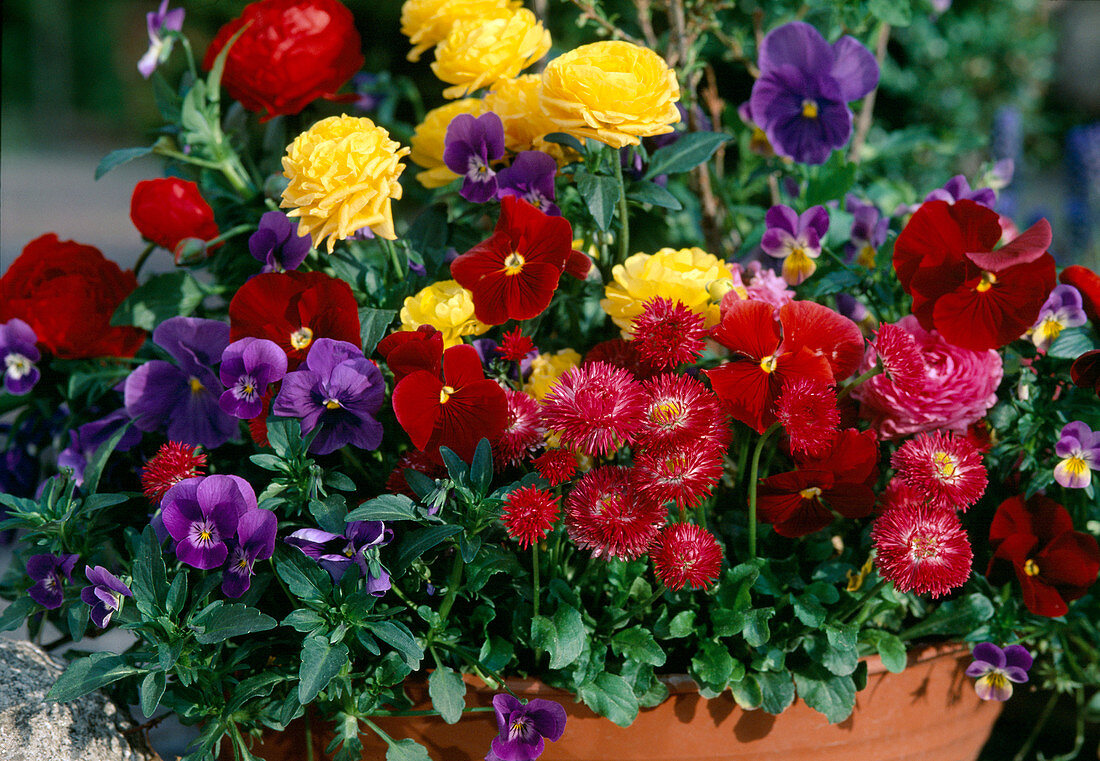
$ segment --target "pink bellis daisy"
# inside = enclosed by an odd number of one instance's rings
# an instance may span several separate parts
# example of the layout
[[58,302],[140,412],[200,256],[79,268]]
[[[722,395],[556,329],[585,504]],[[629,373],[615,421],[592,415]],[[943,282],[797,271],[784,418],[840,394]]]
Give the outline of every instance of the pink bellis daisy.
[[831,445],[836,437],[840,421],[836,395],[830,385],[812,377],[794,377],[783,382],[776,404],[776,416],[790,438],[790,447],[793,452],[821,457]]
[[876,552],[875,561],[881,575],[892,582],[899,592],[929,593],[934,597],[939,597],[962,585],[969,578],[973,555],[967,536],[955,512],[939,509],[926,505],[918,505],[913,507],[900,507],[887,511],[877,518],[872,528],[871,536]]
[[705,529],[693,524],[679,523],[665,527],[660,533],[651,554],[657,578],[670,590],[678,590],[690,585],[694,589],[707,588],[717,580],[721,569],[722,552],[713,535]]
[[898,474],[909,486],[926,495],[930,503],[935,507],[965,511],[981,497],[987,484],[987,478],[980,451],[964,436],[947,432],[935,432],[930,434],[920,434],[904,443],[893,456],[892,464]]
[[885,374],[900,393],[919,393],[928,369],[921,350],[912,334],[897,325],[888,323],[880,326],[876,333],[869,352],[872,360],[876,358],[881,365]]
[[540,408],[537,401],[525,393],[505,388],[507,407],[505,426],[498,439],[494,444],[494,463],[500,468],[519,463],[526,456],[542,444],[545,431],[540,420]]
[[665,370],[674,368],[681,364],[694,362],[703,351],[708,331],[704,324],[704,318],[687,307],[681,302],[657,297],[645,302],[642,313],[636,317],[631,327],[632,341],[640,359],[655,368]]
[[566,371],[542,401],[543,421],[547,427],[560,432],[562,442],[583,452],[594,456],[608,454],[624,444],[634,442],[644,422],[646,400],[644,390],[629,371],[603,362],[594,362]]
[[615,466],[597,467],[584,475],[570,493],[566,505],[566,526],[570,537],[579,547],[593,550],[593,557],[612,557],[634,559],[645,553],[656,537],[660,528],[664,524],[667,513],[661,503],[646,497],[631,487],[631,469]]
[[504,498],[503,519],[508,535],[517,540],[521,547],[525,549],[542,540],[554,525],[559,513],[559,498],[548,491],[532,486],[527,486],[511,492]]

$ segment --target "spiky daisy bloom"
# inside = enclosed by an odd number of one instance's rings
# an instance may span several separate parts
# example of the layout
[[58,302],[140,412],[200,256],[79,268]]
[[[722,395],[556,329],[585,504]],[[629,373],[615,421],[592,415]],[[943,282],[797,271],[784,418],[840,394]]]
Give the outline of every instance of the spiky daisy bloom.
[[642,387],[629,371],[603,362],[594,362],[566,371],[542,401],[542,415],[545,426],[560,433],[562,443],[581,452],[595,456],[608,454],[623,445],[634,441],[644,422],[646,396]]
[[514,153],[530,150],[538,150],[548,153],[561,165],[577,155],[574,151],[544,140],[544,136],[559,129],[542,111],[539,98],[541,75],[527,74],[511,79],[503,79],[495,83],[484,98],[485,108],[500,117],[504,127],[506,148]]
[[650,554],[658,580],[671,590],[678,590],[690,585],[694,589],[707,588],[717,580],[721,568],[722,552],[713,535],[704,528],[690,523],[678,523],[663,528]]
[[906,393],[916,393],[920,390],[928,369],[921,350],[912,334],[895,324],[885,323],[877,330],[869,352],[873,361],[876,357],[884,372],[899,392]]
[[636,558],[645,553],[653,542],[668,515],[661,503],[646,498],[631,487],[630,469],[616,466],[596,467],[584,475],[571,491],[566,503],[566,525],[569,536],[579,547],[592,550],[594,557]]
[[533,486],[527,486],[511,492],[504,498],[502,518],[509,536],[517,540],[522,548],[526,549],[544,538],[555,522],[559,513],[559,498],[550,492]]
[[540,407],[538,402],[526,394],[505,387],[507,403],[507,415],[505,427],[497,441],[493,444],[494,462],[498,468],[517,464],[543,444],[545,431],[540,421]]
[[672,369],[681,364],[695,362],[702,353],[709,332],[704,326],[703,317],[686,307],[683,303],[660,297],[644,302],[642,313],[635,318],[632,331],[634,346],[642,360],[653,367],[664,370]]
[[601,41],[576,48],[552,60],[543,72],[540,99],[543,111],[557,126],[558,130],[582,139],[592,138],[616,148],[639,144],[640,138],[668,133],[681,120],[676,104],[681,95],[675,73],[659,55],[653,51],[624,41]]
[[790,438],[791,452],[817,457],[822,456],[835,440],[840,421],[836,392],[827,384],[813,377],[794,377],[783,383],[776,404],[776,417]]
[[396,238],[393,225],[391,201],[402,197],[402,189],[398,180],[405,167],[400,161],[410,151],[389,138],[389,133],[367,118],[342,115],[323,119],[295,138],[282,159],[283,175],[290,181],[282,194],[281,208],[291,208],[286,216],[299,218],[299,232],[309,234],[316,249],[327,238],[328,253],[332,253],[336,241],[345,239],[360,229],[369,228],[375,235],[392,240]]
[[904,443],[894,454],[891,463],[902,480],[918,492],[924,494],[933,506],[953,510],[966,510],[981,497],[987,484],[987,478],[980,451],[963,435],[939,431],[929,434],[920,434]]
[[683,249],[662,248],[654,254],[636,253],[612,269],[613,282],[605,286],[605,298],[600,301],[600,305],[622,331],[623,338],[631,338],[635,318],[642,314],[646,303],[658,297],[681,303],[693,312],[703,316],[705,328],[714,327],[720,320],[720,304],[723,296],[733,288],[733,275],[725,262],[697,247]]
[[633,483],[639,492],[661,503],[674,502],[680,511],[697,504],[710,495],[723,472],[723,450],[715,447],[713,443],[701,438],[685,443],[678,447],[661,451],[647,450],[634,456]]
[[718,398],[700,381],[687,375],[664,373],[642,383],[648,397],[645,412],[645,422],[639,434],[639,442],[648,450],[658,451],[675,448],[696,439],[709,441],[717,450],[724,450],[729,444],[731,431],[728,418],[722,410]]
[[203,469],[207,459],[206,454],[198,452],[197,447],[174,441],[170,441],[160,447],[157,452],[146,464],[141,473],[142,491],[152,504],[157,505],[170,487],[183,480],[203,475]]
[[444,186],[458,178],[457,174],[446,167],[443,157],[447,129],[451,121],[460,114],[468,114],[475,117],[480,116],[486,112],[485,102],[478,98],[467,98],[451,102],[430,111],[426,114],[423,122],[416,127],[410,139],[410,159],[425,170],[416,174],[416,180],[426,188],[432,189]]
[[966,582],[970,574],[973,555],[967,536],[956,513],[927,505],[916,505],[891,509],[877,518],[872,526],[871,537],[876,551],[875,562],[882,577],[892,581],[899,592],[929,593],[937,598]]
[[438,78],[453,85],[444,89],[443,94],[446,98],[462,97],[479,89],[491,86],[500,80],[513,78],[547,53],[551,45],[550,34],[531,11],[525,8],[514,9],[506,8],[485,13],[476,18],[459,21],[452,26],[446,38],[438,45],[431,68]]
[[570,480],[576,472],[578,464],[576,455],[570,450],[565,448],[556,447],[548,449],[541,455],[534,459],[532,463],[540,475],[555,486]]
[[460,285],[454,280],[445,280],[431,284],[412,296],[406,298],[400,312],[401,330],[413,331],[423,325],[430,325],[443,333],[444,347],[448,348],[462,343],[461,338],[468,335],[480,335],[490,330],[489,326],[477,320],[474,314],[474,306],[471,292]]
[[421,54],[445,39],[453,26],[460,21],[475,19],[492,12],[503,9],[514,9],[522,4],[517,0],[407,0],[401,7],[401,31],[414,46],[407,56],[410,61],[418,61]]
[[559,351],[554,354],[544,353],[539,355],[531,361],[530,374],[522,390],[537,400],[543,399],[566,371],[579,366],[581,362],[581,355],[573,349],[567,348]]

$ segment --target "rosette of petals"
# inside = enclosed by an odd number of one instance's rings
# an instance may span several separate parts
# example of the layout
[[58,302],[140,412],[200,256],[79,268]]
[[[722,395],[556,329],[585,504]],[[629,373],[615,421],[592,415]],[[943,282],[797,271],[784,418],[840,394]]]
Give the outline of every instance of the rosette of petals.
[[868,361],[877,360],[893,387],[902,393],[911,394],[919,394],[928,372],[924,357],[914,335],[898,324],[887,323],[880,326],[870,344],[868,351]]
[[666,510],[661,503],[647,498],[632,487],[630,470],[624,467],[604,466],[595,468],[584,475],[573,488],[566,502],[566,526],[570,539],[581,548],[592,550],[593,557],[637,558],[646,552],[655,539],[667,516]]
[[509,536],[517,540],[521,548],[526,549],[542,540],[553,526],[559,514],[559,498],[552,493],[533,486],[526,486],[508,493],[505,497],[502,512],[502,518]]
[[282,272],[296,269],[305,259],[311,249],[310,237],[299,234],[298,225],[281,211],[268,211],[261,216],[258,229],[249,238],[248,243],[250,254],[264,265],[261,272]]
[[290,181],[282,194],[281,208],[291,208],[286,216],[299,218],[299,230],[309,234],[316,249],[327,239],[327,251],[332,253],[336,241],[345,239],[362,228],[369,228],[374,235],[393,240],[396,236],[393,227],[391,201],[401,198],[402,189],[399,178],[405,167],[399,161],[410,151],[389,138],[389,133],[367,118],[342,116],[323,119],[294,139],[282,161],[283,175]]
[[928,505],[920,505],[912,507],[900,507],[885,512],[875,520],[870,534],[875,548],[875,563],[882,577],[893,582],[896,590],[939,597],[964,584],[969,577],[973,556],[966,532],[954,511],[944,510]]
[[443,160],[448,169],[463,180],[459,195],[474,203],[483,203],[495,197],[497,190],[497,176],[489,164],[502,158],[505,152],[503,127],[499,118],[495,114],[486,113],[476,117],[468,114],[460,114],[454,117],[447,128],[444,143]]
[[577,155],[573,150],[544,140],[544,136],[559,129],[541,109],[539,94],[542,78],[537,73],[497,81],[484,98],[484,106],[499,116],[504,126],[506,147],[510,152],[518,154],[532,149],[549,154],[557,164],[565,164]]
[[629,371],[601,362],[595,362],[566,371],[542,401],[543,422],[547,427],[560,433],[562,443],[581,452],[595,456],[610,454],[622,445],[634,442],[645,422],[646,396],[641,384],[636,381]]
[[[538,210],[552,216],[560,216],[560,209],[554,202],[556,193],[554,181],[557,171],[557,162],[549,154],[534,150],[520,152],[512,161],[511,165],[501,170],[497,176],[497,197],[501,199],[512,196],[522,199]],[[584,256],[578,252],[577,256]]]
[[442,333],[445,347],[449,348],[460,344],[463,336],[485,334],[491,327],[475,317],[475,307],[472,293],[454,280],[443,280],[427,286],[416,294],[406,298],[400,313],[401,329],[407,331],[415,330],[424,325],[430,325]]
[[54,610],[60,607],[64,600],[64,584],[71,580],[71,575],[79,556],[75,554],[64,554],[56,556],[51,554],[37,554],[29,557],[26,566],[27,575],[34,583],[27,591],[30,598],[48,610]]
[[987,477],[980,453],[966,437],[948,432],[936,432],[930,434],[922,433],[903,443],[892,458],[892,464],[900,477],[911,487],[926,497],[932,506],[945,509],[965,511],[981,497],[987,484]]
[[517,362],[527,359],[529,354],[537,351],[531,338],[523,334],[521,328],[517,326],[511,330],[504,333],[499,347],[497,351],[501,358],[506,361]]
[[647,498],[661,503],[674,502],[677,508],[681,510],[698,504],[711,494],[723,471],[723,450],[716,447],[713,442],[702,439],[683,443],[677,447],[660,450],[646,450],[635,455],[632,475],[634,487]]
[[164,527],[176,542],[175,554],[181,562],[201,570],[210,570],[224,563],[228,555],[227,542],[232,541],[240,519],[247,511],[258,509],[254,490],[244,479],[230,475],[213,475],[183,480],[171,487],[161,501],[161,518]]
[[1088,322],[1080,292],[1071,285],[1056,285],[1040,310],[1037,320],[1030,330],[1030,339],[1040,352],[1046,352],[1065,328],[1082,326]]
[[706,589],[719,578],[723,553],[712,533],[703,528],[689,523],[675,523],[662,529],[650,554],[658,580],[671,590],[679,590],[689,585],[692,589]]
[[768,210],[765,220],[767,228],[761,241],[761,247],[768,256],[783,260],[782,273],[786,282],[792,285],[802,284],[816,269],[816,260],[820,255],[822,246],[821,241],[828,229],[830,220],[827,210],[822,206],[813,206],[801,215],[786,205],[775,205]]
[[206,465],[207,457],[205,453],[196,452],[196,447],[174,441],[170,441],[160,447],[155,455],[150,458],[141,472],[141,480],[143,493],[154,506],[160,503],[165,493],[173,486],[181,481],[203,475],[202,469]]
[[530,371],[522,390],[540,402],[558,382],[562,375],[569,370],[580,366],[582,359],[579,353],[568,347],[553,354],[547,353],[540,354],[531,361]]
[[1034,662],[1032,656],[1026,648],[1020,645],[1010,645],[1003,649],[989,642],[976,644],[972,654],[974,661],[966,668],[966,676],[976,677],[975,690],[981,700],[1007,701],[1013,693],[1012,683],[1022,684],[1028,681],[1028,671]]
[[752,261],[745,267],[737,263],[732,263],[728,265],[732,274],[732,286],[720,300],[720,315],[724,315],[731,304],[745,300],[761,301],[770,304],[777,309],[794,300],[795,293],[784,279],[770,268],[764,266],[758,261]]
[[85,571],[86,578],[92,585],[81,590],[81,600],[90,606],[90,619],[100,629],[106,628],[115,612],[121,612],[125,597],[133,597],[132,592],[128,586],[102,566],[87,566]]
[[890,220],[882,216],[879,210],[874,204],[862,202],[850,193],[846,198],[845,208],[853,217],[849,240],[844,247],[846,262],[854,262],[869,269],[874,269],[878,249],[886,240]]
[[280,346],[269,340],[247,337],[229,344],[223,353],[219,373],[220,380],[226,387],[219,400],[220,407],[225,413],[241,419],[250,419],[260,415],[263,407],[262,398],[267,393],[269,385],[282,379],[286,373],[288,358]]
[[410,159],[425,170],[416,174],[416,179],[426,188],[432,189],[445,186],[460,176],[447,167],[444,161],[445,139],[447,130],[452,120],[459,115],[468,114],[476,117],[486,112],[485,102],[478,98],[467,98],[451,102],[430,111],[426,114],[422,123],[417,126],[410,139]]
[[581,139],[592,138],[618,149],[628,145],[639,145],[640,138],[669,133],[681,118],[676,106],[681,95],[675,73],[660,55],[651,50],[623,41],[602,41],[580,46],[553,59],[543,72],[540,99],[543,112],[556,125],[556,129]]
[[236,544],[230,552],[221,587],[224,594],[231,598],[238,598],[249,589],[255,561],[269,559],[273,555],[277,528],[277,519],[271,511],[263,509],[246,511],[239,519],[236,530]]
[[715,450],[724,451],[729,444],[731,432],[728,419],[722,410],[718,398],[700,381],[690,376],[664,373],[642,383],[647,397],[643,426],[638,435],[638,442],[648,451],[661,451],[677,448],[695,440],[707,441]]
[[523,7],[515,9],[508,8],[487,12],[477,17],[456,22],[436,49],[432,70],[438,78],[453,85],[443,90],[445,98],[463,97],[481,88],[490,87],[498,81],[513,78],[546,54],[552,44],[550,34],[531,11]]
[[576,456],[570,449],[556,447],[549,448],[542,454],[533,460],[532,464],[540,475],[552,485],[556,486],[571,480],[576,472],[578,464]]
[[352,521],[347,523],[344,534],[336,534],[316,529],[301,529],[291,534],[285,541],[317,561],[319,565],[327,570],[335,583],[339,583],[347,571],[353,567],[366,578],[366,591],[375,596],[382,596],[391,586],[389,573],[381,563],[379,549],[392,541],[393,533],[382,521]]
[[417,62],[422,54],[445,39],[453,26],[461,21],[480,18],[495,11],[519,7],[520,3],[514,0],[442,0],[406,0],[401,9],[401,31],[414,47],[407,55],[409,61]]
[[33,329],[24,321],[18,318],[13,318],[0,325],[0,359],[3,363],[3,383],[5,391],[14,395],[22,395],[28,393],[40,378],[40,372],[36,365],[41,358],[41,353],[36,345],[37,338]]
[[632,330],[633,345],[642,361],[657,369],[665,370],[672,369],[681,364],[695,362],[705,348],[705,340],[709,334],[702,316],[691,310],[682,303],[660,297],[656,297],[644,303],[642,313],[634,319]]
[[826,383],[812,377],[795,377],[783,383],[776,401],[776,417],[789,437],[792,452],[814,456],[822,455],[835,439],[840,422],[840,415],[834,390]]
[[545,746],[545,740],[558,741],[564,732],[567,716],[562,706],[553,701],[538,698],[522,703],[512,695],[498,694],[493,697],[493,704],[499,732],[492,740],[486,761],[532,761],[541,755]]
[[498,438],[493,445],[494,463],[498,469],[519,463],[543,444],[545,431],[540,418],[540,407],[538,402],[524,393],[505,388],[507,407],[506,423]]
[[1054,478],[1062,486],[1068,488],[1087,488],[1091,482],[1091,470],[1100,470],[1100,431],[1094,432],[1085,422],[1075,421],[1064,426],[1061,430],[1059,439],[1055,447],[1055,454],[1062,459],[1054,469]]

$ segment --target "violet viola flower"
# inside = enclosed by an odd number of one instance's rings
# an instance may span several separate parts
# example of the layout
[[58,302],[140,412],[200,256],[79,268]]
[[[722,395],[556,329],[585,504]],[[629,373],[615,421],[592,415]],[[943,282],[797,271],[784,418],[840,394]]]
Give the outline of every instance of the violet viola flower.
[[252,419],[261,414],[263,406],[263,398],[270,384],[280,380],[285,376],[287,368],[287,356],[279,345],[269,340],[251,337],[246,337],[230,344],[223,353],[219,370],[220,381],[228,388],[221,395],[219,401],[220,408],[227,414],[242,419]]
[[524,151],[517,154],[511,165],[497,173],[497,186],[496,196],[501,199],[506,196],[514,196],[525,200],[537,209],[550,216],[560,216],[560,210],[554,202],[555,196],[554,178],[557,171],[557,162],[548,154],[538,151]]
[[230,475],[213,475],[183,480],[171,487],[161,500],[161,519],[164,527],[176,542],[175,555],[183,563],[202,570],[214,569],[224,563],[228,555],[227,541],[232,539],[241,519],[248,511],[258,509],[254,490],[244,479]]
[[761,42],[759,58],[760,76],[753,85],[750,101],[751,118],[762,128],[777,154],[808,164],[823,164],[834,148],[842,147],[848,142],[852,131],[852,113],[847,104],[864,97],[876,87],[879,79],[879,68],[872,53],[852,36],[844,36],[830,46],[813,25],[794,20],[773,30]]
[[22,395],[28,393],[40,378],[40,372],[35,364],[41,359],[41,354],[36,345],[37,338],[33,328],[23,320],[16,318],[12,319],[0,325],[0,357],[3,363],[3,384],[7,392],[13,395]]
[[815,261],[821,253],[821,241],[829,227],[829,214],[823,206],[813,206],[801,215],[786,205],[776,205],[769,209],[765,218],[767,229],[761,241],[761,248],[771,257],[783,259],[782,275],[788,284],[798,285],[814,273],[817,265]]
[[222,581],[222,591],[227,597],[238,598],[249,589],[255,561],[269,559],[273,554],[277,528],[277,519],[271,511],[260,509],[246,511],[237,524],[237,544],[229,555],[229,561]]
[[1082,326],[1088,322],[1088,317],[1083,307],[1083,301],[1079,290],[1071,285],[1060,284],[1054,287],[1041,309],[1035,324],[1030,331],[1030,338],[1039,351],[1046,352],[1065,328]]
[[251,255],[263,264],[262,273],[296,270],[308,255],[312,246],[310,236],[300,236],[297,223],[280,211],[268,211],[261,216],[258,229],[249,238],[248,244]]
[[996,192],[990,188],[971,189],[969,183],[964,175],[956,175],[947,181],[943,187],[933,190],[925,197],[924,202],[936,200],[943,200],[952,205],[960,200],[971,200],[992,210],[996,202]]
[[390,575],[381,563],[378,549],[392,541],[393,532],[380,521],[353,521],[348,523],[344,535],[331,533],[318,529],[300,529],[284,540],[315,560],[329,572],[334,582],[338,584],[345,572],[354,564],[366,578],[366,590],[376,596],[382,596],[390,587]]
[[26,571],[29,577],[36,582],[28,590],[29,596],[45,608],[51,610],[59,608],[64,600],[64,583],[71,580],[71,575],[79,556],[75,554],[65,554],[58,556],[50,554],[38,554],[30,557],[27,562]]
[[855,262],[870,269],[874,267],[877,250],[886,240],[889,223],[888,219],[884,218],[874,204],[864,203],[851,194],[846,197],[845,209],[854,216],[850,234],[850,240],[845,246],[846,262]]
[[979,678],[975,684],[975,691],[982,700],[1006,701],[1013,693],[1012,683],[1020,684],[1028,681],[1028,671],[1032,665],[1034,659],[1025,647],[1018,645],[1010,645],[1003,649],[991,643],[985,642],[976,645],[972,653],[974,661],[966,670],[967,676]]
[[160,63],[164,63],[170,55],[172,49],[174,38],[164,32],[181,32],[185,14],[183,7],[168,11],[168,0],[162,0],[157,11],[147,13],[147,29],[150,42],[149,48],[139,61],[137,67],[142,76],[146,79],[150,77]]
[[[130,423],[130,418],[124,409],[119,409],[97,420],[92,421],[69,431],[70,444],[58,454],[58,466],[72,468],[73,478],[78,486],[83,484],[84,470],[89,460],[101,446],[109,440],[121,427]],[[115,447],[115,451],[124,452],[140,443],[142,436],[141,431],[131,425]]]
[[468,114],[460,114],[449,123],[445,136],[443,160],[449,169],[463,178],[463,184],[460,193],[466,200],[476,203],[484,203],[495,196],[498,185],[497,176],[489,163],[504,156],[505,148],[503,123],[496,114],[490,112],[476,118]]
[[485,761],[532,761],[542,754],[546,739],[557,741],[564,732],[567,717],[564,708],[556,702],[544,699],[533,699],[524,704],[509,694],[494,695],[493,702],[499,733],[491,742],[491,747]]
[[126,410],[140,431],[161,431],[172,441],[214,449],[239,434],[239,422],[221,410],[218,400],[223,388],[213,367],[220,359],[229,342],[229,326],[219,321],[186,317],[173,317],[159,324],[153,332],[153,341],[175,359],[178,366],[162,360],[154,360],[135,369],[125,381],[124,396]]
[[85,575],[92,586],[86,587],[81,591],[81,599],[91,607],[90,618],[97,627],[102,629],[107,627],[114,613],[122,611],[124,597],[133,597],[130,588],[119,579],[101,566],[85,567]]
[[311,344],[304,366],[286,375],[272,407],[273,415],[301,418],[303,434],[321,428],[308,449],[315,454],[328,454],[348,444],[367,450],[376,449],[382,441],[383,429],[375,417],[383,404],[385,388],[381,372],[373,362],[365,358],[359,348],[346,342],[321,337]]
[[1085,422],[1075,421],[1066,425],[1061,429],[1060,438],[1055,447],[1055,454],[1062,459],[1054,470],[1054,479],[1065,488],[1087,488],[1091,482],[1091,470],[1100,470],[1100,431],[1093,432]]

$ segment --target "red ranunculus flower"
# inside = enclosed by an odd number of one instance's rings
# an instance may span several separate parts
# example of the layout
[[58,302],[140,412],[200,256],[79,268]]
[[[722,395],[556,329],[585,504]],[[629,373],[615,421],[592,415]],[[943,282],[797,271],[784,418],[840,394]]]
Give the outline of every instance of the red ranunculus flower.
[[142,181],[136,185],[132,196],[130,215],[135,226],[144,238],[170,251],[174,251],[178,244],[186,238],[195,238],[207,241],[216,237],[219,233],[212,208],[202,197],[196,183],[172,177]]
[[1082,297],[1083,307],[1090,320],[1096,325],[1100,325],[1100,275],[1081,265],[1071,265],[1064,268],[1059,275],[1059,281],[1064,284],[1073,286],[1079,291]]
[[1068,610],[1067,603],[1083,596],[1096,580],[1100,567],[1100,547],[1093,536],[1074,530],[1071,516],[1065,508],[1044,495],[1036,494],[1026,501],[1020,495],[1007,499],[998,508],[990,527],[990,543],[993,553],[987,575],[996,572],[998,564],[1011,563],[1021,585],[1025,604],[1033,614],[1054,617],[1064,615]]
[[245,337],[265,338],[279,344],[288,355],[288,370],[294,370],[304,361],[313,341],[323,337],[360,345],[361,337],[357,305],[353,293],[346,282],[319,272],[291,272],[267,273],[254,276],[241,287],[230,302],[229,311],[232,342]]
[[996,349],[1020,337],[1035,322],[1044,303],[1056,283],[1054,260],[1046,250],[1051,240],[1051,227],[1044,218],[1000,249],[993,250],[1003,233],[996,213],[970,200],[961,200],[952,205],[944,201],[926,202],[918,209],[895,242],[893,264],[903,288],[914,298],[912,311],[926,331],[934,328],[951,344],[973,351]]
[[263,120],[279,115],[296,114],[317,98],[334,99],[336,91],[364,64],[360,36],[355,27],[352,13],[337,0],[261,0],[245,7],[240,17],[228,23],[219,30],[206,53],[202,66],[209,70],[220,52],[232,36],[247,24],[247,28],[230,48],[222,80],[229,94],[248,110],[265,114]]
[[118,306],[137,286],[135,274],[106,259],[98,249],[71,241],[59,241],[56,234],[49,233],[30,242],[0,280],[0,324],[16,317],[32,326],[40,345],[58,357],[69,359],[112,356],[132,357],[145,341],[146,332],[137,328],[110,325],[111,317]]
[[509,319],[519,320],[530,319],[540,314],[549,305],[563,271],[580,278],[587,274],[590,263],[586,256],[572,249],[572,227],[563,217],[548,216],[524,200],[507,195],[502,201],[501,213],[493,235],[458,257],[451,263],[451,274],[459,284],[471,291],[477,320],[490,325],[502,324]]

